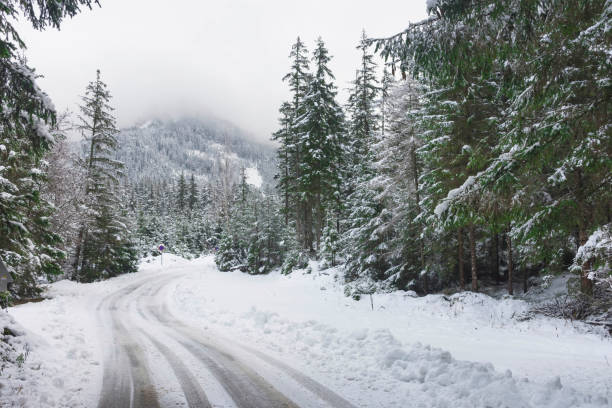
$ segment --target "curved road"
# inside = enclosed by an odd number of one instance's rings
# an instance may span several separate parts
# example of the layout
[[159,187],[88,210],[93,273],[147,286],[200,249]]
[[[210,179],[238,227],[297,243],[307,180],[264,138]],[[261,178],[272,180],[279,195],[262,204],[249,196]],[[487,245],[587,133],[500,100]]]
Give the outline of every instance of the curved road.
[[148,278],[126,286],[105,297],[96,308],[104,330],[106,348],[103,383],[98,408],[110,408],[204,407],[273,408],[314,407],[355,408],[351,403],[328,388],[281,361],[257,350],[208,333],[188,325],[169,312],[164,295],[185,274],[165,274],[152,278]]

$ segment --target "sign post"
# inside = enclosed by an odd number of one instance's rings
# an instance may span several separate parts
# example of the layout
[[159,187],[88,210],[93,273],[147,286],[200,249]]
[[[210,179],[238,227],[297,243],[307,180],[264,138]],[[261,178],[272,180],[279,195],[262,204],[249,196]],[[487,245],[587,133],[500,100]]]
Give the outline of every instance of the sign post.
[[163,266],[163,253],[165,249],[165,246],[162,244],[161,243],[158,247],[158,251],[159,250],[161,255],[160,258],[161,265]]
[[0,292],[7,291],[9,286],[9,285],[13,283],[13,279],[7,268],[4,263],[0,259]]

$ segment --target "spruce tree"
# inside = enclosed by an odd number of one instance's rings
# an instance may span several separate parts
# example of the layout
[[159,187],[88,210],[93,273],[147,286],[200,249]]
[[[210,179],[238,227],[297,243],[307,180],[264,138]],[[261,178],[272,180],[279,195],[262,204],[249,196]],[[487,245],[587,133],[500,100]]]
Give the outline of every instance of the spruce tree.
[[180,177],[178,181],[176,196],[177,198],[177,207],[179,212],[182,212],[186,208],[187,200],[187,187],[185,178],[184,173],[181,173]]
[[288,136],[284,141],[290,158],[289,179],[293,181],[287,187],[292,194],[294,210],[293,217],[295,221],[297,237],[302,249],[312,251],[313,237],[311,225],[311,213],[308,212],[307,199],[298,193],[297,182],[302,176],[302,145],[299,140],[300,128],[299,118],[303,116],[305,107],[304,99],[308,91],[311,77],[309,70],[308,50],[299,37],[290,52],[291,64],[291,71],[284,76],[283,80],[287,82],[292,95]]
[[288,226],[291,213],[291,208],[294,198],[292,189],[294,184],[293,158],[292,134],[291,127],[292,123],[293,109],[290,103],[284,102],[279,109],[280,116],[279,121],[279,129],[273,134],[272,139],[278,142],[279,146],[277,150],[277,160],[278,172],[275,176],[276,184],[277,189],[283,198],[283,203],[282,212],[284,216],[285,225]]
[[43,156],[54,143],[54,139],[47,126],[55,121],[55,111],[48,98],[35,83],[35,75],[24,62],[11,62],[0,67],[0,163],[0,234],[3,238],[0,242],[0,257],[8,266],[14,277],[15,283],[13,287],[14,294],[18,296],[36,296],[39,292],[37,280],[42,277],[60,273],[59,264],[64,255],[58,248],[62,238],[50,228],[49,217],[53,210],[50,203],[41,196],[46,176],[46,167]]
[[[380,53],[403,71],[424,77],[433,86],[427,104],[431,111],[422,120],[430,126],[425,151],[428,162],[442,164],[432,166],[424,178],[428,192],[427,207],[435,210],[445,229],[457,228],[460,254],[464,227],[468,230],[471,264],[475,272],[475,235],[485,233],[498,237],[505,230],[507,238],[509,291],[512,291],[512,273],[516,266],[526,270],[527,265],[543,265],[550,271],[563,269],[566,250],[576,252],[577,246],[567,248],[575,233],[576,244],[585,243],[590,232],[609,222],[610,180],[609,62],[604,50],[609,48],[610,7],[605,0],[532,2],[528,0],[468,2],[444,0],[430,7],[432,17],[390,38],[374,41]],[[584,293],[591,294],[591,264],[586,260],[581,267],[581,288]],[[524,287],[528,276],[523,272]]]
[[197,188],[194,175],[192,174],[190,178],[189,189],[188,204],[190,212],[191,211],[193,211],[197,204],[198,199],[198,195]]
[[349,165],[352,176],[349,182],[351,190],[348,199],[348,228],[344,241],[344,250],[347,259],[345,277],[348,281],[360,278],[371,280],[382,280],[388,267],[382,254],[386,251],[385,234],[379,227],[381,226],[379,216],[384,210],[384,203],[378,199],[379,193],[371,183],[375,176],[374,155],[373,147],[379,127],[379,115],[376,109],[376,103],[379,90],[376,77],[376,68],[365,31],[357,48],[361,52],[361,61],[349,98],[349,111],[351,115],[349,130],[351,161]]
[[312,59],[314,68],[303,103],[303,114],[296,120],[299,124],[298,133],[297,148],[301,153],[300,162],[300,175],[297,180],[296,193],[302,199],[305,215],[305,229],[313,232],[317,250],[320,249],[320,242],[328,208],[333,208],[333,195],[339,182],[340,175],[337,164],[342,162],[343,118],[342,110],[335,100],[336,94],[336,88],[333,82],[334,77],[328,65],[331,59],[323,41],[319,37]]
[[82,99],[80,122],[79,127],[87,145],[87,156],[85,160],[86,176],[85,194],[88,217],[84,221],[80,229],[79,236],[74,256],[74,273],[73,278],[79,281],[93,281],[135,271],[137,257],[125,217],[126,214],[121,199],[122,191],[120,187],[123,164],[113,158],[117,147],[115,119],[112,114],[112,108],[109,103],[111,95],[97,70],[96,81],[90,82]]

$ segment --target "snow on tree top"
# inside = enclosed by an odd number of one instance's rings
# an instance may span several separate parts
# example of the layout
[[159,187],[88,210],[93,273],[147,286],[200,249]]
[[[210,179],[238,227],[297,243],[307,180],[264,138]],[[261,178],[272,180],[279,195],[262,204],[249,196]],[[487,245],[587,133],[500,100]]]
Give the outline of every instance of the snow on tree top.
[[253,167],[250,167],[245,169],[246,177],[246,182],[249,184],[254,186],[258,188],[261,188],[263,181],[262,177],[259,172],[257,168]]

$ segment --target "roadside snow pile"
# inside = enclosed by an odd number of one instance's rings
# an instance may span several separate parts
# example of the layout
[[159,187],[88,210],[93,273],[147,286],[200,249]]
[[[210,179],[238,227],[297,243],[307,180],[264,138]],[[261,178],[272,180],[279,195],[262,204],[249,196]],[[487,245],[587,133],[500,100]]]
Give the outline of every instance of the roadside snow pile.
[[24,381],[28,374],[26,371],[28,367],[24,367],[24,363],[28,355],[29,345],[26,341],[23,330],[9,314],[4,311],[0,310],[0,405],[5,406],[2,401],[8,401],[8,398],[18,395],[24,387]]
[[392,335],[391,331],[386,329],[374,330],[362,329],[349,332],[343,331],[312,321],[298,323],[280,318],[277,314],[264,312],[253,309],[242,317],[242,321],[225,321],[225,326],[235,326],[240,332],[240,338],[259,344],[278,357],[293,360],[292,364],[302,364],[309,375],[327,384],[331,381],[342,394],[365,407],[373,406],[372,402],[376,400],[386,407],[403,407],[408,405],[418,407],[505,407],[509,408],[532,407],[568,408],[573,407],[608,407],[608,401],[605,397],[585,395],[562,385],[559,377],[554,377],[547,383],[542,384],[514,378],[510,370],[500,373],[489,363],[458,361],[447,351],[418,343],[405,345]]
[[491,364],[457,361],[448,352],[416,343],[411,349],[397,348],[387,354],[383,360],[385,368],[389,368],[393,377],[411,385],[405,388],[406,396],[410,396],[413,403],[417,402],[417,406],[448,407],[548,407],[561,408],[565,407],[608,406],[607,400],[602,396],[593,397],[582,395],[571,388],[563,387],[558,377],[546,384],[532,383],[525,379],[520,380],[514,379],[509,369],[502,373],[496,372]]
[[20,322],[28,323],[28,331],[21,328],[17,329],[21,335],[11,339],[17,364],[11,364],[0,376],[0,407],[89,407],[96,397],[100,375],[99,346],[90,342],[96,339],[94,329],[87,326],[95,324],[84,308],[82,294],[77,296],[76,283],[61,283],[53,284],[53,292],[59,293],[68,288],[66,295],[36,303],[24,304],[10,310]]
[[31,406],[44,407],[85,407],[85,405],[79,404],[64,387],[64,372],[58,372],[41,359],[40,348],[46,353],[49,351],[42,340],[30,334],[7,313],[3,311],[0,314],[0,359],[0,407],[27,407]]

